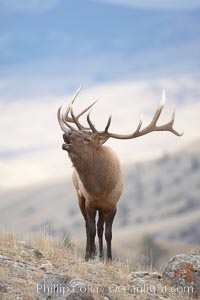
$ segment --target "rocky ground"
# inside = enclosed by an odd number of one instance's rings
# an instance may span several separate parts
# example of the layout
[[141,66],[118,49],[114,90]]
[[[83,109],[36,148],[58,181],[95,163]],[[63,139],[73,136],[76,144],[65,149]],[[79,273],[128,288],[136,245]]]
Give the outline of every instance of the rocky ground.
[[198,252],[188,255],[175,257],[169,263],[164,270],[159,272],[155,270],[145,269],[141,270],[141,264],[131,261],[123,261],[119,259],[112,262],[103,262],[96,259],[93,261],[85,262],[77,249],[65,241],[57,242],[45,234],[35,237],[30,240],[22,241],[17,240],[13,234],[0,234],[0,299],[5,300],[28,299],[36,299],[40,300],[53,299],[61,300],[68,299],[98,299],[120,300],[131,299],[181,299],[198,298],[198,289],[200,285],[200,256]]

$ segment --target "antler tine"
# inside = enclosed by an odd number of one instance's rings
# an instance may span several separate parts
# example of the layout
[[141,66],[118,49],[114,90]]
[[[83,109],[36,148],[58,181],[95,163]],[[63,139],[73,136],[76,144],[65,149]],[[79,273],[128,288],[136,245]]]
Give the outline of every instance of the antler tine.
[[90,113],[88,113],[87,118],[88,123],[93,133],[97,133],[99,135],[103,135],[108,134],[108,128],[110,127],[112,115],[111,117],[111,114],[108,120],[107,124],[103,132],[101,132],[97,131],[97,130],[92,122],[90,118]]
[[78,119],[74,114],[72,105],[70,105],[70,111],[73,121],[77,126],[79,129],[80,130],[82,130],[87,129],[83,126],[82,126],[78,120]]
[[180,133],[176,131],[173,127],[174,122],[175,118],[175,105],[172,112],[171,119],[168,123],[165,124],[160,126],[156,126],[157,120],[158,120],[163,108],[165,104],[166,100],[165,90],[163,90],[162,98],[159,106],[155,114],[151,124],[155,126],[154,132],[155,131],[169,131],[173,133],[178,136],[182,136],[183,134],[183,132]]
[[63,105],[61,105],[58,110],[57,112],[57,116],[59,124],[61,128],[64,132],[68,132],[70,127],[71,130],[75,130],[76,129],[71,126],[72,125],[66,124],[66,122],[64,122],[63,118],[62,109]]
[[97,131],[94,125],[91,121],[90,117],[90,113],[88,113],[87,116],[87,121],[89,125],[91,130],[92,130],[93,133],[97,133]]
[[110,133],[108,131],[109,125],[110,127],[111,118],[109,118],[107,125],[104,131],[103,132],[99,132],[99,135],[102,135],[106,137],[110,137],[120,139],[130,139],[138,137],[149,133],[155,131],[168,131],[178,136],[182,136],[183,132],[180,133],[176,131],[173,127],[175,116],[175,107],[173,111],[171,118],[169,122],[163,125],[157,126],[156,124],[159,118],[164,106],[166,101],[165,92],[166,91],[163,91],[162,98],[160,103],[149,125],[144,128],[145,129],[140,130],[142,125],[142,115],[141,117],[138,125],[136,130],[133,133],[125,135],[120,134]]
[[166,103],[166,99],[165,90],[163,90],[162,97],[159,105],[155,113],[151,123],[152,125],[156,125],[156,123],[158,120],[165,104]]
[[[71,104],[70,108],[70,112],[72,117],[73,122],[76,124],[80,131],[81,130],[88,130],[92,129],[91,125],[90,128],[85,127],[82,125],[81,124],[78,119],[79,119],[80,115],[81,116],[91,108],[98,100],[98,99],[95,101],[80,113],[79,114],[78,116],[75,116],[73,111],[73,107]],[[92,124],[93,128],[94,126],[90,120],[90,118],[88,124],[89,122]],[[88,117],[87,118],[88,120]]]
[[110,127],[111,121],[112,116],[110,115],[106,126],[103,132],[98,132],[95,127],[90,118],[90,113],[88,113],[87,118],[88,123],[93,133],[101,134],[101,135],[105,133],[105,134],[108,133],[108,128]]
[[136,131],[135,130],[134,134],[139,133],[140,130],[142,125],[143,119],[143,114],[141,114],[139,123],[138,124]]
[[157,128],[161,131],[170,131],[176,135],[178,136],[182,136],[183,135],[183,131],[180,133],[176,131],[173,127],[174,122],[175,118],[175,105],[174,108],[172,112],[171,119],[167,124],[160,126]]
[[[71,109],[71,105],[70,104],[64,114],[64,119],[67,119],[68,122],[74,122],[72,118],[68,115]],[[78,119],[93,106],[98,100],[98,99],[96,100],[90,105],[78,114],[76,117]],[[73,104],[72,101],[71,104]]]
[[78,114],[76,118],[78,119],[86,112],[95,104],[96,104],[99,99],[96,100],[90,105],[88,107]]
[[69,117],[69,113],[71,109],[71,106],[74,102],[80,91],[82,87],[80,86],[76,92],[75,93],[70,104],[70,106],[69,104],[67,108],[64,112],[63,115],[63,119],[65,123],[69,122],[73,122],[73,119]]
[[[65,113],[64,107],[63,109],[64,105],[63,103],[63,106],[61,108],[61,114],[63,122],[72,130],[76,130],[76,128],[74,128],[71,124],[67,123],[69,122],[67,118],[67,121],[64,117]],[[69,113],[71,109],[70,104],[67,108],[67,115]]]
[[[73,105],[82,87],[80,86],[78,90],[75,93],[70,104],[64,112],[63,115],[63,121],[66,125],[70,127],[68,123],[75,123],[77,126],[79,130],[90,130],[90,128],[85,127],[80,123],[78,119],[94,105],[98,100],[98,99],[96,100],[90,105],[82,111],[76,116],[75,116],[73,109]],[[71,117],[70,118],[69,113],[71,113]],[[75,130],[74,128],[73,130]]]
[[80,86],[75,93],[72,99],[71,104],[73,104],[79,93],[82,88],[82,86]]
[[106,126],[104,132],[107,133],[111,123],[112,116],[110,115],[108,119],[107,125]]

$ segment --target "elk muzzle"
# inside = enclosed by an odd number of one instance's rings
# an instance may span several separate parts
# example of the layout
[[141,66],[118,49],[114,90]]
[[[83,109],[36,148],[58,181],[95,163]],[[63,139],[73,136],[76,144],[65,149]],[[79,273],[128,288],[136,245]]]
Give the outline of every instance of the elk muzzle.
[[72,135],[71,131],[67,131],[69,132],[65,132],[63,135],[63,139],[65,143],[62,145],[62,149],[68,151],[69,151],[71,146],[72,146],[70,139],[71,133]]

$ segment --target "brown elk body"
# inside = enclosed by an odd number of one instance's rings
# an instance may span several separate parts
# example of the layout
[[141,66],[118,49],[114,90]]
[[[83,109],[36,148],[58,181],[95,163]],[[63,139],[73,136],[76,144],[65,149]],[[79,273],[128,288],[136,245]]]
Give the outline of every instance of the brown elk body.
[[[174,122],[175,110],[169,123],[157,127],[156,123],[164,106],[164,102],[162,101],[155,114],[151,122],[148,126],[141,130],[142,120],[140,121],[136,131],[131,134],[125,135],[121,135],[108,132],[111,121],[110,117],[104,131],[97,131],[90,119],[89,113],[87,117],[89,128],[84,127],[78,120],[85,112],[89,110],[94,103],[84,110],[77,117],[74,114],[72,105],[80,89],[76,93],[70,105],[65,111],[63,106],[58,109],[58,120],[61,128],[64,132],[63,137],[64,141],[63,150],[66,150],[74,166],[73,181],[77,194],[80,209],[85,220],[86,234],[86,252],[85,256],[86,260],[94,258],[96,253],[95,241],[96,231],[97,231],[99,242],[99,254],[100,258],[104,258],[103,247],[103,234],[105,225],[105,237],[107,244],[107,259],[112,259],[111,243],[112,237],[112,225],[117,209],[117,205],[123,189],[123,176],[121,166],[118,157],[112,149],[103,145],[110,137],[121,139],[128,139],[135,138],[153,131],[170,131],[178,136],[183,135],[172,128]],[[74,123],[78,129],[72,127],[71,123]],[[96,225],[96,215],[98,211],[98,221]]]

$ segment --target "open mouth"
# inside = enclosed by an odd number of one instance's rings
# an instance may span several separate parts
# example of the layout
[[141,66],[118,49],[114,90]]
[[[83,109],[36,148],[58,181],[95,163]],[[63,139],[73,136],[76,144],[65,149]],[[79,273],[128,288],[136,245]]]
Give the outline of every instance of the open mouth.
[[62,144],[62,149],[65,150],[69,150],[72,145],[69,141],[64,141],[66,142]]
[[69,151],[70,147],[71,149],[72,143],[70,141],[69,136],[67,134],[63,134],[64,145],[63,143],[62,145],[62,149],[65,150]]

